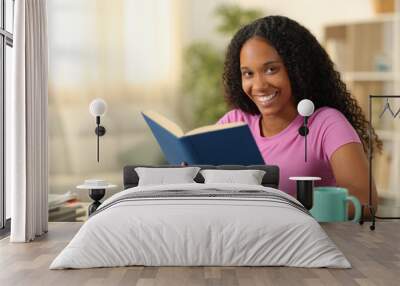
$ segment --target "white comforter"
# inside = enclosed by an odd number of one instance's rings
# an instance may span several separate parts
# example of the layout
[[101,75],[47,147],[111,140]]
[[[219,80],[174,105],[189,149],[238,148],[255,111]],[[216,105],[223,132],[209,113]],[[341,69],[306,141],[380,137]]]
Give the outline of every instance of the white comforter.
[[111,197],[99,207],[105,209],[91,217],[81,228],[72,240],[50,265],[50,269],[105,267],[134,265],[157,266],[217,265],[222,266],[280,266],[350,268],[349,262],[312,217],[296,208],[287,204],[255,198],[211,198],[160,198],[125,201],[114,204],[115,200],[132,192],[140,192],[160,190],[202,190],[212,188],[220,190],[258,190],[281,195],[295,202],[295,199],[276,189],[250,185],[212,184],[179,184],[173,185],[137,187],[126,190]]

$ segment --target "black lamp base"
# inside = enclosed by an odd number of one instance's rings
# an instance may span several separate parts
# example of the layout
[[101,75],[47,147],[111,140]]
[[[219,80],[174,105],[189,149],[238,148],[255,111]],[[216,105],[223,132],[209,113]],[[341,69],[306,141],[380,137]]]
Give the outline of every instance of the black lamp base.
[[104,127],[100,125],[96,127],[95,130],[95,134],[99,136],[101,136],[105,135],[106,131],[105,127]]
[[309,131],[308,127],[306,126],[301,126],[298,130],[298,131],[301,136],[305,136],[308,135]]

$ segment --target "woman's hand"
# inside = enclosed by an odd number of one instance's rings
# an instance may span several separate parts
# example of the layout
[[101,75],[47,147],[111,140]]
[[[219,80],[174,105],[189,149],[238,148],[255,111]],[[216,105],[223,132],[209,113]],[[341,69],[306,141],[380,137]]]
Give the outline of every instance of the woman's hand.
[[[349,194],[358,198],[363,206],[369,203],[369,172],[367,156],[365,154],[361,143],[348,143],[338,148],[331,156],[330,163],[338,186],[346,188],[349,190]],[[374,181],[372,181],[372,204],[376,210],[378,200],[376,187]],[[364,208],[364,217],[370,217],[370,214],[367,208]],[[349,212],[350,216],[353,216],[354,210],[352,205],[350,204]]]

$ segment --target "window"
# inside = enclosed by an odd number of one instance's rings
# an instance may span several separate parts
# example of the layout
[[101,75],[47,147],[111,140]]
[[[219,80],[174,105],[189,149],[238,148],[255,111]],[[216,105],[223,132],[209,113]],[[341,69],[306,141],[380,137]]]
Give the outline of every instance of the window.
[[5,100],[6,96],[11,90],[11,78],[12,56],[13,38],[14,4],[14,0],[0,0],[0,25],[1,23],[0,32],[0,57],[1,61],[0,76],[0,228],[1,230],[0,235],[9,228],[9,220],[11,215],[10,208],[10,194],[6,191],[5,184],[5,170],[4,166],[5,154]]

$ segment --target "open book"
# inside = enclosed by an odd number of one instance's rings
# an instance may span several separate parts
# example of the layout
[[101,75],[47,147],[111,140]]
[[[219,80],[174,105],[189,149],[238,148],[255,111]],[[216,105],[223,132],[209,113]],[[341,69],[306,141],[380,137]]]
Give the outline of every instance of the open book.
[[158,113],[151,111],[141,112],[145,120],[153,133],[161,148],[167,160],[170,164],[180,164],[185,161],[188,165],[199,164],[222,165],[237,164],[242,165],[265,164],[265,163],[247,124],[243,122],[210,125],[197,128],[186,133],[176,124]]

